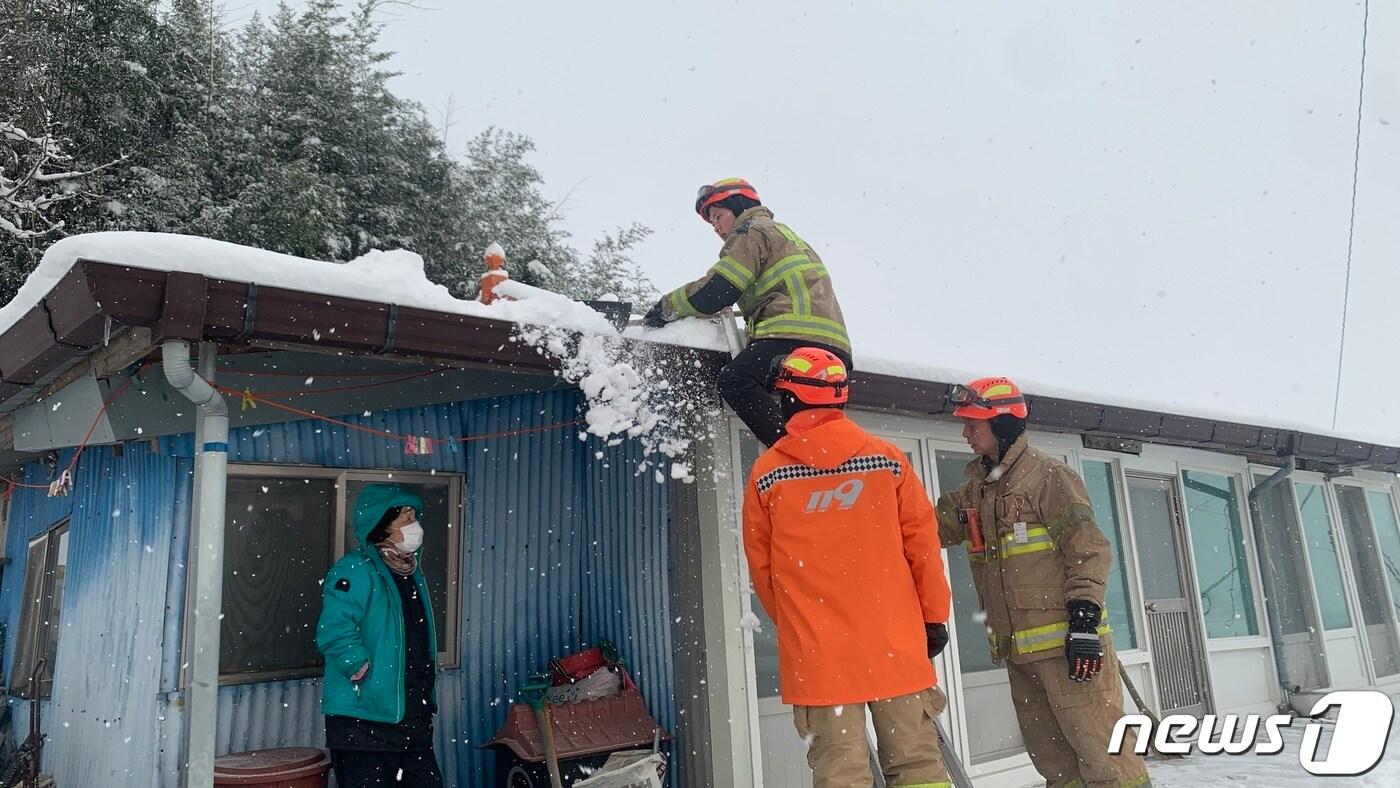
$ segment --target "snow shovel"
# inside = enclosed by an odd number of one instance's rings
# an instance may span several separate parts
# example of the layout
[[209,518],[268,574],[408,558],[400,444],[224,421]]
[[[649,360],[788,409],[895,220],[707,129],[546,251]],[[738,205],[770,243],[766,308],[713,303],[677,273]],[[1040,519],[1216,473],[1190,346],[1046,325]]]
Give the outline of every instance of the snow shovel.
[[551,788],[563,788],[561,775],[550,716],[550,707],[546,699],[546,692],[551,685],[547,676],[531,682],[522,687],[521,695],[533,709],[541,732],[545,751],[545,761],[549,776]]
[[[1159,716],[1147,705],[1132,681],[1123,664],[1118,662],[1118,673],[1140,713],[1149,718],[1152,723],[1152,731],[1160,728],[1161,722]],[[1158,751],[1154,746],[1153,751],[1161,757],[1184,758],[1185,754],[1177,753],[1165,753]]]

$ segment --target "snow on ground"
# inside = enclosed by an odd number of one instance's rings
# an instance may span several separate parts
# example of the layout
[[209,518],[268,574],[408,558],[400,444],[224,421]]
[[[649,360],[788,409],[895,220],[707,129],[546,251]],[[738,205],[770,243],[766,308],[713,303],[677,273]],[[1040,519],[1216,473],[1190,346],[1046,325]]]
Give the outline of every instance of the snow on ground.
[[[1320,777],[1309,774],[1299,763],[1299,751],[1307,719],[1299,718],[1290,726],[1281,730],[1284,741],[1284,750],[1276,755],[1238,754],[1205,755],[1195,752],[1183,758],[1149,759],[1149,771],[1153,788],[1200,788],[1204,786],[1237,785],[1279,788],[1325,784],[1342,784],[1364,788],[1394,788],[1400,784],[1400,726],[1392,726],[1388,746],[1380,764],[1367,774],[1355,777]],[[1331,721],[1321,721],[1325,726],[1318,752],[1325,752],[1333,729]],[[1044,783],[1027,783],[1026,788]]]

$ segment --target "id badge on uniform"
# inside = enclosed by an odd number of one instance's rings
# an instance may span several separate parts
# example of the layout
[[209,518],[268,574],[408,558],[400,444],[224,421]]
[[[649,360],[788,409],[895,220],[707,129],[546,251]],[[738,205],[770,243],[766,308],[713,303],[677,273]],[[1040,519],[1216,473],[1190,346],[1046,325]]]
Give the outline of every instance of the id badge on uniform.
[[1017,544],[1028,544],[1028,536],[1027,523],[1022,521],[1013,523],[1013,541]]

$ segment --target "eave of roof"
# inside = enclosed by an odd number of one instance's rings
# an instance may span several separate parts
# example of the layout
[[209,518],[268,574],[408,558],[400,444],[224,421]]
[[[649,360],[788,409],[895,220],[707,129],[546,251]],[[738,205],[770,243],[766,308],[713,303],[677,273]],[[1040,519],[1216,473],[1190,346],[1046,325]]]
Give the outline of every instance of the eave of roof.
[[[513,323],[478,317],[238,282],[190,273],[137,268],[85,259],[79,260],[48,294],[0,337],[0,413],[26,403],[46,384],[83,357],[101,348],[119,327],[151,328],[153,344],[170,339],[238,344],[283,344],[398,357],[426,358],[469,365],[488,365],[531,374],[552,374],[558,366],[552,358],[513,340]],[[1029,397],[1037,428],[1224,451],[1266,461],[1291,453],[1300,458],[1327,465],[1368,467],[1400,473],[1400,448],[1299,431],[1044,396]],[[883,374],[857,372],[852,390],[852,407],[951,418],[944,396],[951,381],[929,381]],[[726,360],[722,353],[688,348],[715,371]]]

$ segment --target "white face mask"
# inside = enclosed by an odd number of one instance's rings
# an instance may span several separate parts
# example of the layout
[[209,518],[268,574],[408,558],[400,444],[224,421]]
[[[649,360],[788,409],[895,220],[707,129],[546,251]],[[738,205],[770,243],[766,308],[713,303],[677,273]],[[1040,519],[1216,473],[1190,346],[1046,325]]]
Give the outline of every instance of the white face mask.
[[422,526],[416,520],[400,527],[400,534],[402,541],[393,543],[395,547],[400,553],[411,554],[417,551],[422,545],[424,533]]

